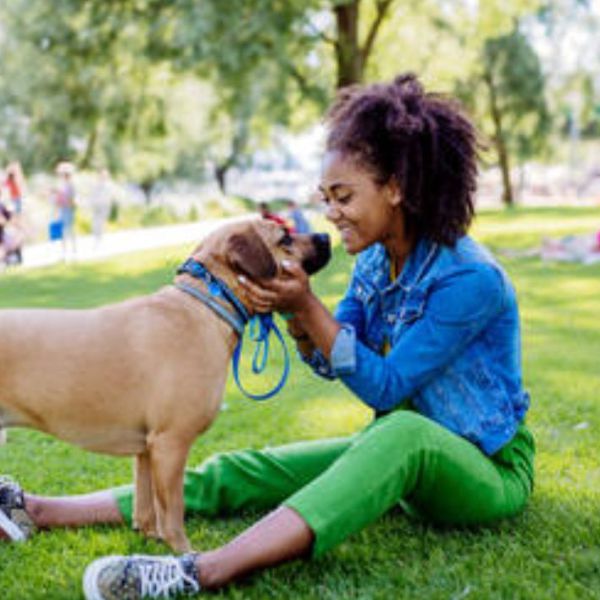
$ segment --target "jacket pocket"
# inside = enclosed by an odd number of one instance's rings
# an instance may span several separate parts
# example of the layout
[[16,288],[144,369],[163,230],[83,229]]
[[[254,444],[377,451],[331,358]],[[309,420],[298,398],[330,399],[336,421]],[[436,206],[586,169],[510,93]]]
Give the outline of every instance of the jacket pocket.
[[352,288],[352,292],[355,298],[362,303],[365,307],[370,304],[376,292],[375,288],[370,284],[366,282],[359,276],[355,274]]
[[425,312],[426,300],[426,293],[418,289],[414,289],[407,293],[404,300],[395,312],[387,317],[393,328],[392,341],[395,344],[405,330],[418,320],[422,318]]
[[426,298],[427,294],[422,289],[415,288],[407,293],[398,313],[398,320],[402,323],[410,323],[422,317],[425,309]]

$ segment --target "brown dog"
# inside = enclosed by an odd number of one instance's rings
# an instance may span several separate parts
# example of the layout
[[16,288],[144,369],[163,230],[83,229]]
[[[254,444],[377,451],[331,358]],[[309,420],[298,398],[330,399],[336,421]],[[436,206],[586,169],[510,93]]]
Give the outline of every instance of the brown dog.
[[[219,410],[231,356],[239,337],[229,324],[209,307],[176,286],[186,286],[206,293],[207,284],[187,273],[179,273],[174,284],[147,296],[91,310],[15,309],[0,311],[0,427],[29,426],[90,450],[110,454],[136,456],[134,524],[147,535],[162,537],[175,551],[187,551],[190,547],[183,525],[183,474],[188,452],[195,438],[210,426]],[[192,256],[231,289],[251,314],[237,276],[242,273],[256,280],[277,277],[282,259],[299,261],[309,274],[325,265],[330,255],[327,235],[289,235],[282,227],[260,219],[224,226],[210,235],[196,249]],[[221,298],[218,302],[230,313],[235,309]]]

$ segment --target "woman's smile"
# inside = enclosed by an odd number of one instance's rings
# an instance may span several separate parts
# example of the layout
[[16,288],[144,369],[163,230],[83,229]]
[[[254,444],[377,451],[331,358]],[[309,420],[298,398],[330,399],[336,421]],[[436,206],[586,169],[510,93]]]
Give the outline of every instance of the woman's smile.
[[347,225],[338,225],[336,226],[340,234],[343,241],[347,240],[347,238],[351,236],[353,232],[353,228]]

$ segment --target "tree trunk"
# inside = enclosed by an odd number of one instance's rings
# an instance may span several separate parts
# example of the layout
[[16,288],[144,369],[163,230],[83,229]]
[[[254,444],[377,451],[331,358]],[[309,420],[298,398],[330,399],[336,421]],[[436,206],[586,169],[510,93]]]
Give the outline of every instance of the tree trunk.
[[363,68],[358,38],[358,24],[360,0],[351,0],[343,4],[337,4],[334,8],[337,30],[337,40],[335,46],[337,66],[337,80],[336,85],[337,89],[349,85],[362,82]]
[[98,129],[96,124],[94,124],[89,136],[86,144],[86,148],[82,159],[80,165],[81,169],[86,169],[90,167],[92,162],[95,150],[97,139]]
[[394,0],[376,0],[376,14],[368,29],[364,43],[361,48],[358,37],[360,13],[360,0],[350,0],[346,2],[335,5],[333,9],[335,15],[337,30],[337,37],[335,45],[337,68],[337,77],[336,88],[338,89],[345,86],[363,82],[365,68],[381,26]]
[[502,178],[503,186],[502,203],[509,207],[514,205],[514,198],[510,174],[509,158],[503,129],[502,116],[500,109],[498,105],[496,90],[491,71],[487,70],[484,74],[484,80],[488,88],[491,114],[494,125],[494,134],[493,139],[496,149]]
[[220,190],[223,195],[226,195],[226,176],[228,171],[232,166],[229,160],[228,160],[223,163],[216,165],[214,169],[214,174],[218,184]]
[[214,173],[221,192],[226,195],[226,177],[228,170],[235,166],[239,163],[240,158],[243,154],[249,137],[249,115],[243,114],[236,119],[235,129],[232,141],[230,154],[225,160],[215,166]]
[[154,185],[154,181],[146,180],[140,183],[140,187],[144,195],[145,203],[146,207],[150,206],[152,202],[152,193]]

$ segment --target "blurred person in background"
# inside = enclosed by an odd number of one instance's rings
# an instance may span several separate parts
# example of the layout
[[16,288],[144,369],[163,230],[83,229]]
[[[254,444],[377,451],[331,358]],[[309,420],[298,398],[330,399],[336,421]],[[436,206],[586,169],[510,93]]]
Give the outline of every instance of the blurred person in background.
[[289,220],[293,223],[294,232],[300,234],[306,234],[311,233],[312,229],[301,208],[295,201],[290,199],[287,202]]
[[91,191],[90,198],[90,203],[92,215],[92,233],[94,237],[96,249],[100,246],[104,233],[104,229],[110,213],[111,204],[113,192],[112,188],[112,184],[109,171],[105,168],[101,168],[98,172],[96,181]]
[[76,255],[75,217],[76,211],[76,190],[73,181],[74,165],[66,161],[61,161],[56,168],[56,173],[59,179],[58,184],[54,192],[54,202],[58,212],[58,219],[62,226],[62,243],[63,259],[66,260],[67,256],[67,243],[70,242],[73,256]]
[[4,185],[7,190],[10,203],[14,212],[18,215],[22,212],[23,199],[25,191],[25,180],[20,163],[16,161],[9,164],[6,170],[6,177],[4,180]]

